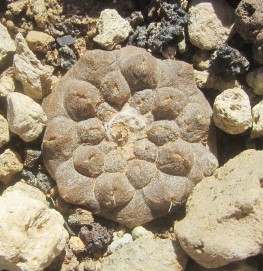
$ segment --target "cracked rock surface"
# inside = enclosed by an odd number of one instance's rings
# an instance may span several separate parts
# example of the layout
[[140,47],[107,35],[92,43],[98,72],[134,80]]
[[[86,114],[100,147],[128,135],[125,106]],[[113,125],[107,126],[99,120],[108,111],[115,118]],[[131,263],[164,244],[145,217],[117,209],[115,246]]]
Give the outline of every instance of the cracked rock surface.
[[195,86],[193,70],[189,64],[180,61],[156,59],[144,49],[128,46],[119,50],[108,52],[98,50],[88,51],[60,81],[53,92],[43,101],[43,107],[49,119],[43,141],[43,156],[48,171],[57,182],[59,191],[64,200],[75,204],[82,205],[98,215],[108,218],[131,227],[142,224],[173,211],[184,202],[195,184],[205,176],[211,175],[217,164],[211,117],[212,111],[204,96]]

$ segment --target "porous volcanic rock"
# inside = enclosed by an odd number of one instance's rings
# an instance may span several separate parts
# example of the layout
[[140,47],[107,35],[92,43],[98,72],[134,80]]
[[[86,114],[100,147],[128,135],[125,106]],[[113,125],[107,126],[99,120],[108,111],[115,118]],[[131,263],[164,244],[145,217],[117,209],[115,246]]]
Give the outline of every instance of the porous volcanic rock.
[[217,166],[213,128],[211,121],[212,111],[206,99],[195,85],[193,69],[189,64],[180,61],[156,59],[144,49],[128,46],[122,49],[110,52],[99,50],[88,51],[61,80],[53,91],[42,103],[49,120],[43,141],[43,155],[46,166],[52,176],[57,182],[60,195],[68,202],[84,206],[94,213],[131,227],[142,224],[173,211],[185,201],[193,187],[197,183],[205,176],[210,175]]

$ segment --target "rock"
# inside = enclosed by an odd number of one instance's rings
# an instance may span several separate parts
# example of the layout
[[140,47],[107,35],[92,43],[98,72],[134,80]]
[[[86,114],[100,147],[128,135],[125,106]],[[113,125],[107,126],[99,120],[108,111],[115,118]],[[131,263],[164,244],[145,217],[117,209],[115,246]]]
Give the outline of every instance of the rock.
[[69,246],[72,251],[76,254],[78,254],[82,253],[86,251],[86,248],[84,244],[79,237],[75,236],[71,236],[69,242]]
[[[176,211],[178,207],[184,203],[193,186],[206,175],[210,175],[217,166],[215,154],[215,139],[212,135],[214,130],[211,120],[212,111],[206,99],[195,85],[192,66],[183,62],[172,60],[159,60],[143,49],[131,46],[111,52],[99,50],[88,51],[61,80],[53,91],[43,102],[43,108],[48,115],[49,121],[43,140],[43,156],[45,164],[51,175],[57,182],[60,195],[65,201],[83,206],[96,214],[116,221],[129,227],[141,225],[157,217]],[[177,159],[177,154],[181,159]]]
[[252,108],[253,128],[252,126],[251,136],[252,138],[261,137],[263,136],[263,100],[260,102]]
[[45,4],[45,0],[29,0],[28,3],[28,8],[26,13],[27,15],[28,16],[32,18],[33,17],[37,25],[40,29],[45,29],[46,26],[48,22],[48,14],[47,9]]
[[59,65],[60,63],[61,68],[65,70],[69,70],[75,63],[77,60],[77,58],[73,50],[71,49],[67,46],[62,46],[64,47],[59,48],[59,53],[61,57],[60,61]]
[[202,89],[205,88],[210,88],[215,89],[221,92],[225,90],[234,88],[238,87],[242,87],[241,86],[238,81],[232,78],[223,78],[207,71],[202,71],[194,70],[195,81],[197,85],[197,87]]
[[106,258],[102,263],[101,271],[113,271],[118,270],[127,271],[134,270],[132,271],[149,270],[176,271],[183,271],[186,265],[187,257],[177,242],[171,240],[163,239],[139,238],[133,242],[124,246],[111,255]]
[[20,157],[19,154],[9,149],[7,149],[1,154],[0,155],[0,181],[5,184],[7,184],[11,182],[13,177],[17,174],[22,171],[23,167],[23,165]]
[[8,142],[9,142],[10,138],[9,128],[7,120],[1,115],[0,116],[0,148]]
[[16,35],[17,52],[14,57],[14,61],[13,66],[14,70],[15,78],[21,82],[23,86],[23,90],[25,94],[36,100],[41,100],[44,94],[46,94],[50,91],[52,83],[53,77],[52,78],[53,67],[49,66],[43,66],[33,53],[28,47],[22,35],[20,33]]
[[42,270],[46,267],[61,253],[64,248],[68,238],[68,233],[63,227],[64,219],[58,212],[53,209],[49,209],[48,204],[43,193],[37,189],[20,182],[15,185],[6,189],[0,199],[0,243],[2,244],[0,248],[0,269],[6,269],[12,271],[38,271]]
[[196,185],[191,195],[188,199],[186,207],[186,215],[184,219],[175,223],[175,232],[183,249],[197,262],[206,268],[217,268],[235,261],[239,261],[258,254],[262,251],[262,246],[261,237],[263,233],[262,207],[263,201],[262,183],[263,177],[263,169],[262,165],[263,151],[258,151],[250,149],[243,152],[228,162],[222,167],[216,170],[211,177],[205,177],[200,183]]
[[37,52],[41,52],[45,53],[49,50],[50,50],[52,43],[56,42],[55,41],[55,39],[51,36],[50,35],[40,31],[29,31],[26,37],[26,39],[28,46],[32,51]]
[[239,74],[244,74],[249,68],[249,62],[245,56],[241,54],[238,50],[231,47],[226,44],[225,44],[221,46],[212,54],[210,65],[210,71],[217,75],[227,79]]
[[106,9],[101,12],[97,25],[98,34],[93,40],[102,47],[108,50],[112,50],[116,45],[124,41],[129,35],[129,34],[132,30],[132,29],[128,21],[124,20],[118,13],[116,10],[112,9]]
[[112,231],[107,229],[108,228],[104,227],[97,223],[94,222],[81,227],[79,234],[79,236],[81,240],[85,245],[86,249],[88,253],[92,253],[105,250],[111,241],[112,237]]
[[7,95],[15,90],[15,84],[13,78],[9,76],[2,76],[0,79],[0,97],[6,97]]
[[58,44],[60,47],[73,45],[75,42],[74,38],[70,35],[64,35],[66,36],[58,37],[56,40]]
[[1,68],[5,66],[7,62],[9,62],[14,54],[16,49],[15,43],[10,36],[5,26],[3,26],[0,22],[0,41],[1,39],[0,46],[0,66]]
[[216,126],[221,129],[227,133],[232,134],[240,134],[252,127],[252,121],[251,108],[249,98],[247,94],[240,88],[235,88],[233,89],[229,89],[224,91],[216,97],[213,107],[213,119]]
[[[65,248],[65,253],[61,268],[59,268],[60,271],[67,271],[78,270],[79,262],[77,259],[77,258],[73,252],[69,247],[67,244]],[[57,269],[55,269],[54,271],[59,270]]]
[[252,260],[250,260],[246,261],[234,262],[222,267],[210,269],[205,268],[195,263],[190,267],[185,270],[188,271],[228,271],[258,271],[258,266],[257,262]]
[[24,169],[21,174],[21,176],[25,179],[26,183],[31,185],[32,186],[39,188],[43,193],[48,194],[54,185],[54,182],[50,176],[46,173],[44,169],[36,169],[38,170],[34,171],[34,175],[31,170]]
[[189,11],[189,22],[188,26],[189,34],[189,38],[191,43],[201,49],[208,50],[212,50],[223,44],[230,38],[233,24],[234,22],[234,9],[229,6],[226,1],[222,0],[216,1],[193,0],[190,4]]
[[254,42],[256,37],[257,36],[259,32],[263,30],[263,9],[262,0],[242,0],[237,7],[235,11],[235,17],[234,15],[235,23],[235,27],[239,34],[248,42]]
[[117,250],[126,245],[133,242],[133,239],[131,234],[125,233],[122,237],[118,238],[115,238],[112,242],[108,247],[107,253],[108,252],[110,254],[115,253]]
[[139,226],[135,227],[132,231],[132,235],[133,239],[137,239],[143,237],[153,238],[154,236],[154,234],[150,231],[146,230],[145,228],[141,226]]
[[247,72],[246,79],[247,83],[252,89],[255,94],[259,95],[263,95],[263,67],[261,67],[256,69],[255,69],[248,73]]
[[26,0],[22,0],[17,2],[12,2],[7,5],[7,9],[14,15],[18,15],[22,12],[26,10],[27,6],[27,2],[29,1]]
[[24,162],[24,167],[31,168],[37,167],[40,161],[41,155],[41,150],[26,148],[25,147],[24,154],[25,159]]
[[192,59],[192,62],[194,66],[194,68],[201,70],[207,70],[210,66],[210,62],[212,53],[211,51],[199,50],[195,52]]
[[87,271],[85,270],[92,271],[96,271],[102,269],[100,268],[101,266],[100,262],[95,262],[91,259],[87,260],[82,261],[78,267],[78,271]]
[[46,122],[47,118],[41,106],[29,97],[23,94],[16,92],[12,92],[7,97],[7,117],[9,125],[11,132],[17,134],[20,138],[26,142],[30,142],[38,138],[38,137],[42,132]]
[[263,65],[263,29],[256,37],[256,39],[253,45],[252,52],[253,56],[253,60],[254,60],[256,64]]
[[[147,27],[143,25],[138,25],[135,30],[133,34],[129,38],[129,44],[131,44],[148,49],[156,53],[160,53],[167,59],[173,59],[176,54],[177,49],[182,54],[186,52],[187,46],[185,40],[185,29],[187,25],[188,19],[188,15],[185,10],[179,7],[178,3],[170,3],[157,1],[154,8],[158,9],[158,18],[155,19],[155,22],[150,23]],[[152,18],[147,18],[151,21],[152,21]]]
[[94,219],[92,213],[84,209],[80,208],[73,208],[75,209],[71,209],[70,212],[68,219],[68,222],[70,226],[82,226],[93,223],[94,221]]

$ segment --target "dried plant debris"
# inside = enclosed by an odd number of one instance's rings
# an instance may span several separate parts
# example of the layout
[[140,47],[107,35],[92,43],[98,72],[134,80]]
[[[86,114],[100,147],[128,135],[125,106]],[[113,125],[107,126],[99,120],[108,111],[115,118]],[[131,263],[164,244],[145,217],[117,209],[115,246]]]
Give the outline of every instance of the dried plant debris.
[[248,71],[249,67],[249,62],[245,56],[236,49],[226,44],[225,44],[221,46],[212,54],[210,67],[210,71],[215,74],[224,77],[232,77],[241,74],[243,74]]
[[206,175],[211,174],[217,165],[211,117],[212,111],[206,99],[195,85],[193,69],[189,64],[180,61],[168,60],[160,60],[154,57],[144,49],[132,46],[110,52],[99,50],[88,51],[61,80],[53,91],[43,102],[43,107],[49,118],[43,142],[43,156],[45,164],[51,175],[57,182],[60,195],[68,202],[85,206],[92,212],[131,227],[143,224],[155,218],[169,213],[185,202],[193,186]]
[[129,43],[141,47],[149,49],[155,53],[163,53],[166,49],[168,45],[172,43],[176,44],[183,39],[184,35],[185,28],[187,24],[188,20],[188,14],[181,8],[176,4],[171,4],[164,2],[159,3],[158,16],[157,20],[154,22],[152,22],[146,26],[145,25],[141,26],[140,25],[135,28],[133,35],[130,36]]

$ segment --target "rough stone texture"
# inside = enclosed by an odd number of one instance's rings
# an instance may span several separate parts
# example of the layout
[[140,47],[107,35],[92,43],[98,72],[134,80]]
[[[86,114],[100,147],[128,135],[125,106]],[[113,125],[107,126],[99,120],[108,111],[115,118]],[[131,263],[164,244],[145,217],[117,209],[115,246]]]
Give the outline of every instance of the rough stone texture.
[[9,76],[4,76],[0,78],[0,97],[6,97],[7,95],[15,90],[15,84],[13,78]]
[[247,58],[240,52],[236,49],[226,44],[225,44],[221,46],[212,54],[210,65],[210,69],[209,70],[215,74],[224,78],[225,79],[231,78],[239,74],[243,74],[247,72],[249,68],[249,62]]
[[247,84],[252,88],[253,92],[257,94],[258,95],[263,95],[263,67],[262,67],[255,69],[248,73],[247,72],[246,78]]
[[131,234],[127,233],[126,232],[123,236],[116,238],[114,238],[112,242],[108,247],[107,251],[110,255],[111,254],[115,252],[122,247],[128,244],[133,242],[133,239]]
[[14,69],[15,78],[21,82],[23,86],[23,90],[25,94],[36,100],[41,100],[44,94],[46,94],[50,91],[52,83],[53,77],[52,78],[53,67],[49,66],[43,66],[33,53],[29,48],[23,36],[19,33],[16,37],[17,51],[14,57],[13,67]]
[[74,209],[70,209],[69,217],[68,218],[68,222],[70,226],[82,226],[93,223],[94,221],[94,219],[92,213],[84,209],[80,208],[76,208]]
[[6,269],[10,271],[40,271],[47,267],[64,248],[68,237],[68,233],[63,227],[64,219],[58,212],[53,209],[49,209],[48,204],[43,193],[37,189],[20,182],[15,185],[7,189],[0,198],[0,259],[0,269]]
[[253,55],[253,59],[255,62],[256,63],[260,65],[263,65],[263,29],[256,37],[256,39],[253,45],[252,51]]
[[42,29],[46,29],[45,28],[48,23],[48,11],[45,4],[45,0],[29,0],[28,2],[28,6],[27,13],[26,11],[27,16],[34,18],[35,21],[38,27]]
[[191,43],[201,49],[210,50],[215,49],[219,46],[226,42],[230,36],[232,28],[234,21],[234,10],[228,5],[226,1],[222,0],[213,1],[209,0],[194,0],[190,2],[189,15],[189,22],[188,26],[189,32],[189,38]]
[[137,239],[143,237],[153,238],[154,236],[154,234],[150,231],[146,230],[145,228],[141,226],[138,226],[133,229],[131,234],[132,234],[133,239]]
[[46,53],[50,48],[53,42],[54,44],[55,40],[52,36],[51,36],[43,32],[37,31],[29,31],[26,37],[26,40],[29,47],[32,51],[41,52]]
[[9,142],[10,138],[9,128],[7,120],[1,115],[0,116],[0,147],[1,147],[8,142]]
[[194,74],[196,83],[199,89],[200,88],[210,88],[215,89],[221,92],[225,90],[234,88],[239,87],[241,87],[239,82],[236,80],[232,78],[223,78],[207,71],[202,71],[194,70]]
[[263,100],[260,102],[252,108],[253,125],[251,133],[251,137],[253,138],[258,137],[262,137],[263,135]]
[[47,118],[41,106],[29,97],[23,94],[16,92],[12,92],[7,97],[7,117],[9,125],[10,130],[24,140],[24,141],[29,142],[35,140],[41,134],[47,120]]
[[195,68],[199,70],[207,70],[209,68],[210,64],[211,57],[212,53],[211,51],[201,50],[197,50],[194,54],[192,58],[192,62]]
[[227,133],[232,134],[239,134],[244,132],[248,129],[252,127],[252,119],[251,108],[249,98],[247,94],[240,88],[236,88],[230,89],[224,91],[216,97],[213,107],[213,118],[215,125]]
[[232,262],[239,261],[258,254],[262,252],[263,216],[263,192],[262,188],[263,172],[262,162],[263,156],[263,151],[257,151],[252,149],[243,152],[228,162],[222,167],[216,170],[212,176],[204,178],[200,183],[196,185],[191,195],[188,199],[186,207],[186,215],[184,219],[175,223],[175,232],[183,248],[189,255],[192,258],[201,265],[207,268],[217,268]]
[[187,259],[187,255],[183,251],[180,246],[177,242],[165,239],[139,238],[133,242],[124,246],[111,255],[106,258],[102,265],[101,271],[114,271],[118,270],[127,271],[134,270],[132,271],[151,270],[174,271],[183,271],[186,264]]
[[0,67],[4,66],[9,59],[11,57],[14,55],[16,48],[15,43],[11,38],[5,26],[3,26],[0,22],[0,41],[1,39],[0,46]]
[[12,178],[18,173],[22,171],[23,167],[23,165],[20,156],[15,152],[9,149],[7,149],[1,154],[0,155],[0,181],[5,184],[7,184],[12,181]]
[[79,254],[85,252],[86,250],[85,244],[83,243],[79,237],[75,236],[71,236],[69,242],[69,246],[72,251],[76,254]]
[[188,271],[228,271],[258,271],[258,265],[256,261],[250,260],[248,261],[243,261],[231,263],[225,266],[213,269],[208,269],[201,266],[195,263],[190,267],[185,270]]
[[97,43],[102,47],[108,50],[113,50],[114,46],[120,43],[126,39],[129,35],[132,29],[128,21],[124,20],[118,13],[116,10],[110,9],[106,9],[102,11],[98,20],[97,25],[98,34],[93,40]]
[[259,32],[263,30],[263,1],[261,0],[242,0],[239,4],[235,11],[235,14],[234,18],[235,22],[235,27],[238,32],[246,41],[254,43],[255,39]]
[[193,186],[205,176],[210,175],[217,166],[213,133],[213,125],[211,125],[211,108],[201,92],[195,86],[192,66],[183,62],[171,60],[158,60],[144,49],[129,46],[112,52],[98,50],[88,51],[57,85],[55,89],[43,102],[43,107],[48,116],[49,120],[43,141],[43,157],[47,168],[57,183],[60,194],[66,201],[76,204],[83,205],[96,214],[114,220],[131,227],[143,224],[155,218],[173,211],[185,201]]

